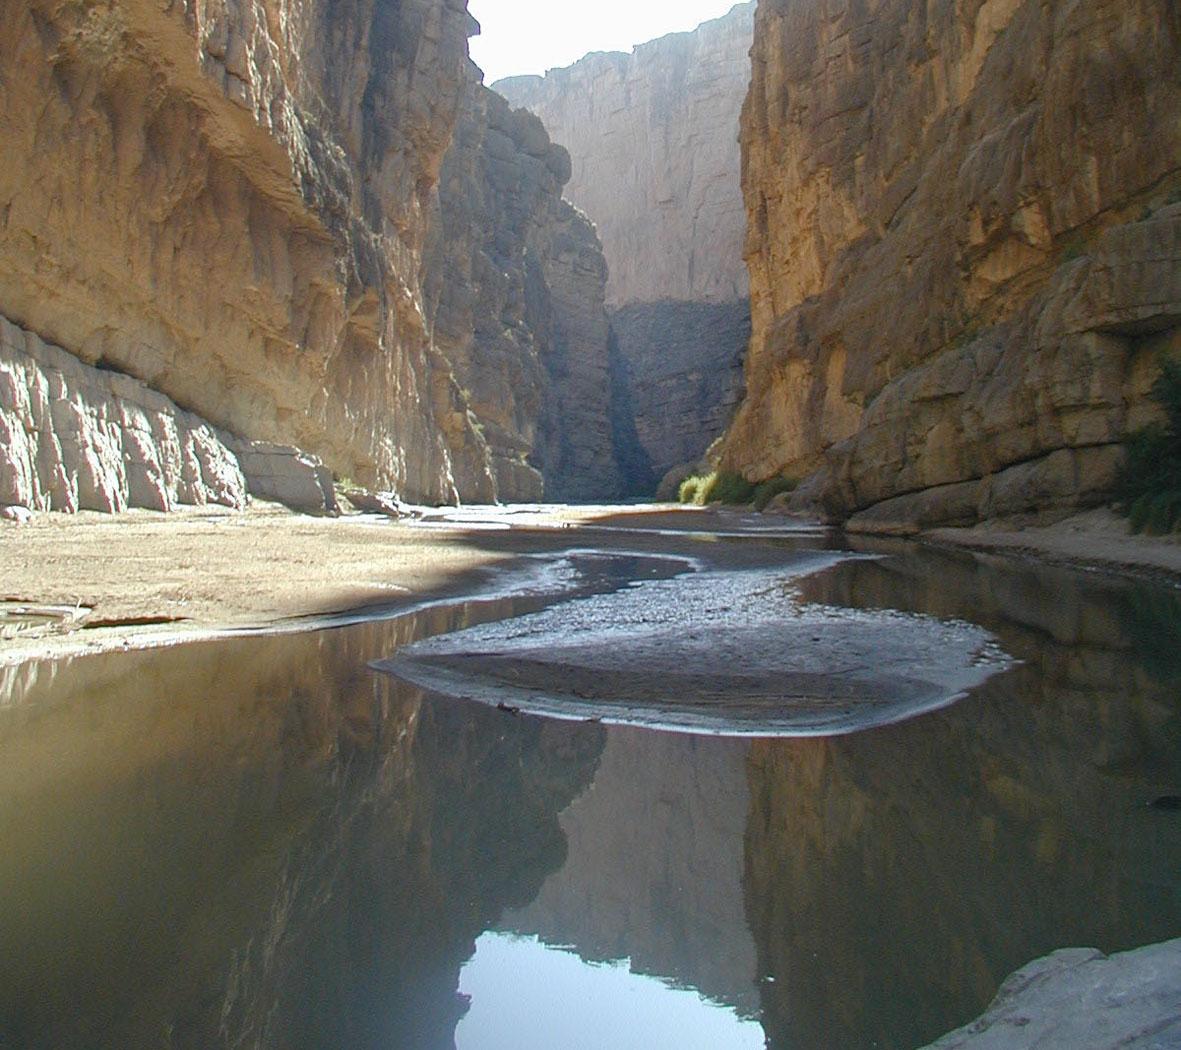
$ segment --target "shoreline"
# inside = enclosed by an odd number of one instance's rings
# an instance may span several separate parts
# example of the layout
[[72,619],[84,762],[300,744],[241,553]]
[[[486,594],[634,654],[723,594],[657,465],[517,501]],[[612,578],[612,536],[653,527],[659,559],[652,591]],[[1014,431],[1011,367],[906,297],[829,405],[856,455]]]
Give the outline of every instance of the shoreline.
[[[138,510],[122,514],[41,515],[25,525],[0,524],[0,629],[13,605],[83,611],[69,629],[10,630],[0,637],[0,667],[121,650],[156,648],[241,635],[314,631],[371,618],[398,615],[429,603],[479,596],[494,576],[526,557],[570,548],[571,532],[611,534],[657,544],[662,536],[700,531],[763,534],[824,535],[827,529],[815,522],[733,508],[684,508],[677,505],[535,506],[427,510],[414,524],[373,515],[313,518],[270,504],[258,503],[241,513],[212,507],[184,509],[167,515]],[[1099,571],[1176,586],[1181,585],[1181,538],[1129,536],[1124,520],[1099,509],[1044,527],[985,526],[929,530],[909,540],[929,547],[998,555],[1083,571]]]
[[1155,536],[1130,534],[1125,520],[1106,507],[1076,515],[1049,526],[1021,526],[1004,523],[988,523],[972,528],[943,528],[924,531],[913,538],[918,543],[937,548],[1001,555],[1047,565],[1089,572],[1102,572],[1153,583],[1181,587],[1181,536]]

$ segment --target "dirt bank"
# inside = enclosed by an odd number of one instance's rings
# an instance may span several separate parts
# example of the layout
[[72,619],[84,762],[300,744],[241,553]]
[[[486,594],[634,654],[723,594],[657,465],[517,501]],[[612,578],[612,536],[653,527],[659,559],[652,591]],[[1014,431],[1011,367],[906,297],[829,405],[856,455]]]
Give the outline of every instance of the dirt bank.
[[1080,514],[1050,526],[1021,528],[1005,523],[986,524],[972,529],[934,529],[921,535],[922,541],[938,545],[1031,558],[1046,562],[1087,569],[1097,569],[1181,584],[1181,537],[1135,535],[1130,533],[1127,521],[1108,509],[1099,509]]

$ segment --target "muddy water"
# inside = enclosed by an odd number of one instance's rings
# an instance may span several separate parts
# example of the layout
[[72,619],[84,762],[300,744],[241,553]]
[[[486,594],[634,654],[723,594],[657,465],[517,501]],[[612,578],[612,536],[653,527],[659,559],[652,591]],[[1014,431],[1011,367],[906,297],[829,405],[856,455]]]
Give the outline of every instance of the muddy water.
[[[643,1047],[914,1048],[977,1014],[1010,970],[1058,946],[1086,944],[1113,951],[1181,934],[1181,818],[1148,803],[1181,790],[1181,604],[1176,591],[1002,561],[897,548],[873,560],[846,561],[800,583],[804,600],[827,606],[896,611],[979,625],[1017,662],[950,707],[865,733],[806,739],[740,739],[541,719],[429,694],[367,667],[414,640],[537,610],[551,600],[535,594],[423,610],[399,619],[282,638],[258,638],[28,666],[5,679],[0,734],[0,1047],[503,1048]],[[792,567],[802,543],[700,537],[667,542],[708,569]],[[685,570],[684,563],[632,559],[568,562],[556,579],[599,592]]]

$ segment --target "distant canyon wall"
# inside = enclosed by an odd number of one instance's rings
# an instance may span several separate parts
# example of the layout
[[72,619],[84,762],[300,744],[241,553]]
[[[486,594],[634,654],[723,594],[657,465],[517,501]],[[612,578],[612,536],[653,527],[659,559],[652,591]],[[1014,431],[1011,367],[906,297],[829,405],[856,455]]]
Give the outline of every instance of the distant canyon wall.
[[604,302],[607,265],[591,222],[561,197],[571,172],[568,151],[550,141],[539,119],[479,84],[474,66],[454,142],[442,168],[437,211],[429,240],[424,284],[435,345],[448,361],[487,446],[497,496],[504,501],[608,499],[618,495],[618,479],[610,428],[609,325]]
[[738,116],[749,82],[754,3],[746,3],[690,33],[673,34],[637,47],[633,53],[591,54],[569,68],[552,70],[544,77],[514,77],[493,85],[510,101],[539,115],[553,139],[569,149],[573,169],[566,196],[594,222],[608,261],[607,301],[615,334],[616,440],[620,443],[625,482],[634,491],[649,490],[669,468],[698,458],[722,431],[742,393],[741,360],[746,347],[748,278],[742,259],[745,219],[739,180]]
[[757,480],[781,473],[809,478],[796,502],[862,528],[906,532],[925,525],[1072,507],[1103,499],[1110,491],[1125,433],[1153,415],[1146,398],[1160,354],[1179,349],[1181,294],[1181,12],[1151,0],[1106,0],[1048,5],[1030,0],[942,2],[917,8],[904,0],[758,0],[751,90],[742,117],[743,181],[748,216],[753,335],[746,367],[748,395],[724,443],[723,464]]
[[[608,424],[607,323],[603,307],[605,267],[594,233],[560,199],[564,163],[531,185],[524,215],[498,223],[493,253],[474,267],[457,258],[470,244],[449,244],[441,232],[490,215],[534,176],[522,171],[553,153],[539,126],[507,146],[499,128],[516,118],[487,111],[488,94],[467,55],[466,37],[476,28],[462,0],[245,2],[113,0],[105,6],[33,0],[0,10],[0,131],[8,163],[0,166],[0,316],[91,366],[127,375],[236,441],[298,446],[320,457],[336,475],[427,503],[537,497],[539,475],[550,473],[552,494],[610,496],[615,488]],[[440,170],[462,171],[474,135],[486,153],[470,174],[484,183],[474,192],[439,192]],[[505,401],[488,397],[493,369],[499,378],[530,375]],[[502,280],[520,285],[503,294],[492,287]],[[506,368],[497,346],[518,354]],[[437,290],[458,274],[465,286]],[[440,239],[453,258],[439,263]],[[452,151],[456,124],[467,127]]]

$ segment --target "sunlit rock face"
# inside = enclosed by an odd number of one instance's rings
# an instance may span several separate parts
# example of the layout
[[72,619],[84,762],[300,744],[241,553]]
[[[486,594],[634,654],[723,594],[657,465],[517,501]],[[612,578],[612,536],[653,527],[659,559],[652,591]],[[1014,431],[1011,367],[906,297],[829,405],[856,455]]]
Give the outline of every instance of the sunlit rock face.
[[738,116],[749,82],[754,3],[745,3],[690,33],[674,34],[640,46],[632,53],[591,54],[569,68],[550,71],[545,77],[515,77],[496,83],[496,90],[540,116],[552,138],[570,150],[573,174],[565,193],[596,225],[608,262],[607,300],[618,342],[617,398],[627,406],[616,429],[624,434],[634,419],[634,449],[622,458],[631,489],[650,488],[670,466],[698,458],[723,429],[741,392],[740,358],[745,348],[748,281],[741,254],[745,222],[739,179]]
[[33,0],[0,10],[0,133],[7,161],[0,167],[0,313],[86,361],[119,368],[227,431],[311,450],[338,473],[396,488],[408,497],[442,501],[489,483],[487,475],[453,476],[454,460],[477,461],[481,440],[469,421],[445,360],[429,345],[418,279],[433,187],[452,132],[467,68],[466,39],[473,23],[460,0],[301,0],[295,4],[266,0],[155,3],[121,0],[102,5]]
[[1181,130],[1173,116],[1181,105],[1181,15],[1152,0],[1102,0],[1084,5],[998,0],[916,6],[903,0],[860,3],[759,0],[751,87],[742,118],[743,180],[747,214],[753,333],[746,369],[748,395],[725,441],[724,464],[758,480],[780,473],[815,476],[798,501],[842,518],[868,510],[861,527],[893,530],[1085,504],[1109,492],[1123,434],[1144,419],[1156,352],[1176,348],[1181,302]]
[[829,740],[754,742],[749,765],[751,808],[746,841],[748,916],[758,942],[765,1026],[773,1047],[881,1047],[899,1050],[928,1043],[983,1011],[1008,973],[1066,945],[1118,951],[1154,941],[1181,921],[1177,851],[1181,849],[1181,826],[1147,804],[1176,779],[1176,745],[1181,733],[1176,596],[1112,581],[1083,604],[1083,581],[1067,572],[1047,570],[1037,578],[1019,566],[999,567],[968,557],[949,557],[934,565],[913,554],[844,565],[806,590],[816,600],[865,606],[920,607],[950,617],[971,615],[1025,663],[987,683],[956,708],[874,733]]
[[[551,142],[538,118],[523,110],[513,110],[504,99],[478,82],[478,71],[472,66],[456,136],[442,168],[437,207],[429,239],[424,283],[435,344],[451,364],[467,405],[486,443],[495,490],[487,495],[508,501],[611,499],[619,490],[610,424],[609,331],[604,301],[606,262],[591,223],[561,196],[571,168],[567,150]],[[464,475],[480,473],[465,464]]]

